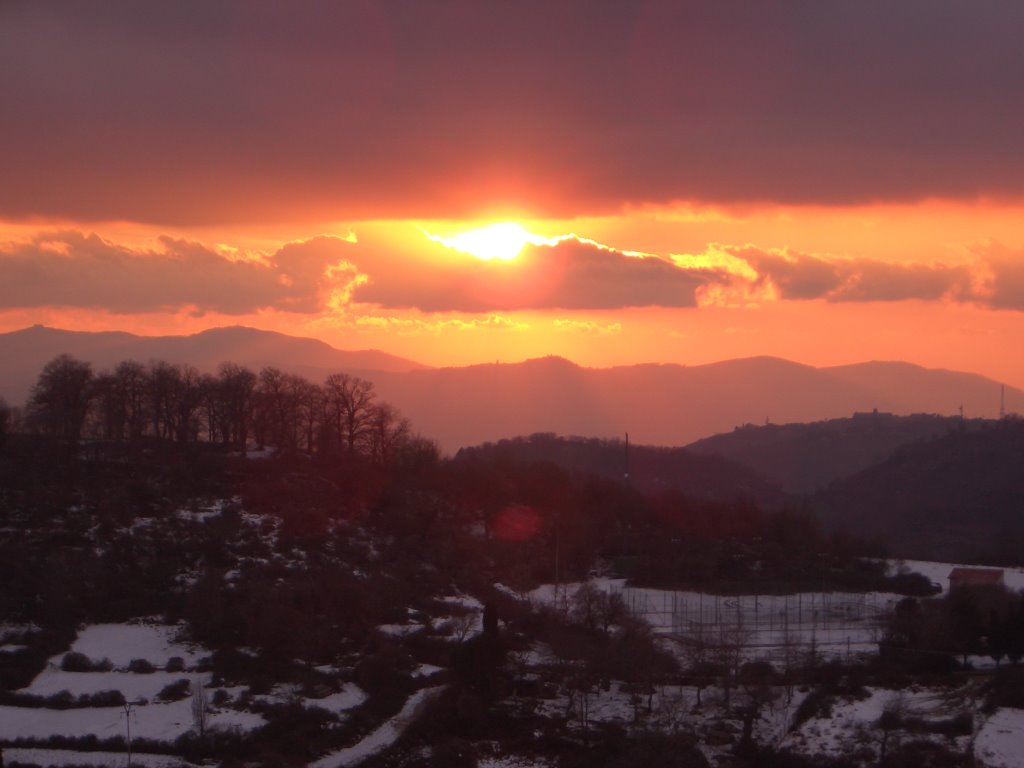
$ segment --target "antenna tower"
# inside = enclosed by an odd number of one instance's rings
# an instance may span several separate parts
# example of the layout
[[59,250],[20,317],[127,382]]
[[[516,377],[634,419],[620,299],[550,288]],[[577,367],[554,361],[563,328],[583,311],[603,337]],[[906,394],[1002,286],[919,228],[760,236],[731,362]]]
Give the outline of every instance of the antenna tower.
[[1000,420],[1004,419],[1006,415],[1005,410],[1005,385],[1001,385],[999,416]]

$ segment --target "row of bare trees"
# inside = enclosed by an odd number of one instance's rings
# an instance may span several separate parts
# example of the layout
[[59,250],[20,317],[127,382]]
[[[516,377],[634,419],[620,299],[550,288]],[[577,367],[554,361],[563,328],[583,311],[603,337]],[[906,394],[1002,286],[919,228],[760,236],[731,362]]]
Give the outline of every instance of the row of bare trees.
[[194,366],[157,361],[145,364],[130,360],[122,362],[112,370],[94,374],[90,364],[64,354],[47,363],[33,388],[24,417],[28,429],[70,441],[86,438],[120,442],[152,437],[184,443],[203,440],[243,448],[248,445],[269,446],[324,455],[361,455],[383,464],[410,436],[410,426],[391,405],[377,400],[372,383],[344,373],[329,374],[322,386],[270,366],[257,372],[233,363],[222,363],[214,374],[199,372]]

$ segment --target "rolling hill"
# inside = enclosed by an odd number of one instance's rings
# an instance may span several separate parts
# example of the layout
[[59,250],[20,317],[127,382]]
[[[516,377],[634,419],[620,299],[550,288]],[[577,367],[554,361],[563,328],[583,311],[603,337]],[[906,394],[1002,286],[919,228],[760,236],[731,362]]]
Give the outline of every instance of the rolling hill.
[[751,500],[767,509],[773,509],[784,504],[786,496],[776,488],[736,462],[713,455],[703,455],[686,449],[630,445],[619,439],[606,440],[594,438],[566,438],[548,434],[535,434],[528,437],[509,439],[460,450],[456,458],[464,460],[498,460],[518,462],[551,462],[575,474],[624,482],[642,492],[655,494],[672,488],[694,498],[729,502],[739,498]]
[[[746,424],[812,422],[875,410],[907,415],[927,410],[954,416],[962,404],[967,414],[995,416],[999,408],[1000,383],[976,375],[920,368],[901,363],[867,363],[871,371],[887,374],[856,378],[857,365],[838,373],[776,358],[758,357],[697,366],[639,365],[600,369],[583,368],[561,358],[544,358],[513,364],[495,364],[394,373],[377,373],[372,377],[382,397],[398,406],[421,432],[438,440],[446,450],[537,432],[600,437],[621,436],[627,432],[636,444],[678,446]],[[1024,391],[1006,388],[1007,409],[1024,412]]]
[[[395,405],[422,434],[437,440],[445,451],[508,437],[543,432],[594,437],[630,436],[635,444],[679,446],[747,424],[821,421],[874,410],[904,415],[925,411],[954,416],[962,406],[969,416],[997,415],[1001,384],[978,375],[922,368],[904,363],[874,362],[835,368],[818,368],[772,357],[756,357],[696,366],[647,364],[598,369],[582,367],[562,358],[550,357],[509,364],[489,364],[435,369],[377,351],[345,352],[319,341],[246,328],[217,328],[190,336],[142,337],[120,332],[94,333],[73,332],[37,327],[0,335],[0,394],[13,404],[22,403],[44,364],[65,351],[102,369],[125,359],[188,362],[206,371],[227,360],[257,368],[271,364],[320,382],[330,371],[344,370],[373,381],[381,398]],[[1006,407],[1012,411],[1024,411],[1024,391],[1006,388]]]
[[827,526],[877,538],[903,556],[957,562],[1020,563],[1024,556],[1024,423],[1021,419],[1009,419],[974,429],[955,430],[936,439],[908,444],[883,461],[831,485],[810,499],[810,506]]
[[807,423],[748,425],[696,441],[686,447],[695,454],[721,457],[737,463],[791,493],[803,494],[817,491],[837,479],[847,477],[887,458],[900,447],[916,441],[932,439],[964,426],[970,429],[978,429],[992,422],[979,419],[963,421],[957,416],[942,416],[931,414],[915,414],[907,416],[873,412],[856,414],[852,417]]
[[189,363],[204,371],[214,369],[220,362],[231,361],[257,369],[270,364],[320,381],[329,372],[340,370],[365,372],[378,371],[409,371],[425,368],[418,363],[375,350],[342,351],[316,339],[294,337],[279,333],[238,326],[211,329],[192,335],[146,337],[123,332],[78,332],[38,326],[0,335],[0,394],[13,404],[24,402],[32,385],[45,364],[61,353],[67,353],[91,363],[96,371],[112,367],[123,360],[132,359],[140,361],[163,360],[174,363]]

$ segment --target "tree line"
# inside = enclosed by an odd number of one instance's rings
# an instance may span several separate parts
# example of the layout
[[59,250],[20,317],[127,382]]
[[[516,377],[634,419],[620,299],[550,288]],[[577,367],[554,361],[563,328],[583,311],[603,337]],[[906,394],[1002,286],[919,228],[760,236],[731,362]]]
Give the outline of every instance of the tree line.
[[398,449],[415,440],[409,422],[391,405],[377,399],[372,383],[345,373],[331,373],[321,385],[269,365],[258,372],[231,362],[221,363],[215,373],[202,373],[194,366],[157,360],[146,364],[127,359],[112,369],[95,374],[89,363],[63,353],[46,364],[32,389],[19,426],[24,430],[75,443],[83,439],[125,442],[154,438],[181,443],[210,442],[238,449],[271,447],[319,456],[358,455],[378,463],[388,463]]

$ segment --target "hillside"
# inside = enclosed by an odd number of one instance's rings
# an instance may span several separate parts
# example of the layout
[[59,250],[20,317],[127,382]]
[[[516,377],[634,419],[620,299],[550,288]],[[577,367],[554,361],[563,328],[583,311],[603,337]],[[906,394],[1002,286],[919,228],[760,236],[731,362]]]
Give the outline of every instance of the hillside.
[[[966,414],[996,416],[999,406],[1000,384],[984,377],[893,363],[866,363],[867,370],[884,375],[851,376],[859,366],[838,373],[767,356],[697,366],[639,365],[600,369],[583,368],[561,358],[544,358],[513,364],[495,364],[414,371],[403,374],[376,373],[371,377],[383,397],[398,406],[422,432],[438,440],[446,451],[512,436],[542,432],[607,438],[628,433],[637,444],[678,446],[746,424],[813,422],[871,410],[904,414],[918,413],[926,409],[941,415],[955,415],[962,404]],[[1006,388],[1006,406],[1008,411],[1024,411],[1024,391]]]
[[460,450],[456,459],[470,460],[477,459],[522,462],[550,462],[574,473],[627,483],[644,493],[656,493],[672,489],[696,498],[721,501],[731,501],[738,498],[750,499],[764,507],[773,508],[781,504],[785,497],[777,488],[735,462],[715,456],[700,455],[687,449],[630,445],[627,450],[625,442],[617,439],[605,440],[594,438],[568,438],[547,434],[535,434]]
[[1008,420],[972,430],[956,430],[936,439],[909,444],[897,450],[890,458],[834,484],[811,499],[812,506],[828,526],[880,538],[901,555],[933,559],[1010,563],[1024,562],[1024,449],[1024,421]]
[[[629,433],[637,444],[679,446],[747,424],[813,422],[874,410],[902,414],[928,412],[952,416],[962,407],[969,417],[998,415],[1001,384],[980,376],[889,362],[874,362],[836,368],[818,368],[772,357],[755,357],[694,366],[647,364],[598,369],[582,367],[562,358],[549,357],[508,364],[491,364],[434,369],[377,351],[344,352],[318,341],[245,328],[220,328],[189,336],[142,337],[124,333],[79,333],[36,327],[0,335],[0,395],[13,404],[23,402],[33,381],[47,361],[63,351],[88,361],[98,370],[124,360],[186,362],[206,371],[225,359],[257,369],[270,364],[319,382],[331,371],[343,370],[373,381],[381,397],[396,406],[424,434],[452,453],[463,447],[514,436],[541,432],[607,438]],[[1007,387],[1004,401],[1008,411],[1024,412],[1024,391]]]
[[203,371],[211,370],[219,363],[226,360],[256,368],[271,365],[308,377],[321,379],[332,371],[409,371],[425,367],[418,363],[375,350],[342,351],[316,339],[294,337],[279,333],[243,327],[214,328],[193,335],[146,337],[123,332],[76,332],[40,326],[32,327],[0,335],[0,395],[13,404],[24,402],[31,386],[45,364],[59,354],[66,353],[92,364],[97,371],[130,359],[145,363],[152,360],[191,364]]
[[[852,475],[888,458],[898,448],[911,442],[936,438],[962,426],[959,417],[928,414],[915,414],[908,416],[872,412],[855,414],[851,417],[801,424],[744,425],[728,432],[701,439],[687,446],[688,450],[699,455],[716,456],[735,462],[790,493],[805,494],[822,489],[834,480]],[[978,429],[991,422],[970,419],[965,425],[970,429]]]
[[[947,676],[961,654],[977,663],[980,638],[1003,626],[991,613],[963,630],[943,630],[951,603],[924,599],[934,591],[928,578],[893,570],[851,537],[827,537],[804,513],[760,510],[747,499],[699,500],[663,486],[644,492],[635,476],[713,489],[742,482],[728,461],[665,448],[631,450],[629,484],[622,482],[623,444],[542,436],[468,450],[448,460],[407,434],[391,452],[350,448],[321,428],[315,450],[242,450],[202,432],[171,440],[148,426],[139,437],[84,441],[19,432],[0,435],[0,531],[0,685],[0,747],[8,763],[23,765],[122,765],[130,742],[133,761],[149,766],[339,766],[445,768],[659,765],[705,768],[754,753],[761,764],[867,768],[878,764],[879,745],[895,731],[888,753],[909,766],[923,747],[947,765],[967,765],[976,740],[996,750],[1019,691],[1019,668],[1006,664],[983,692],[976,676]],[[886,608],[910,604],[940,630],[907,637],[929,655],[914,664],[878,652]],[[1024,655],[1024,626],[1006,628],[1006,654]],[[880,710],[899,704],[900,721],[879,727]],[[1019,446],[1018,425],[1008,424],[1003,442]],[[981,712],[997,712],[998,728],[987,729]],[[1024,615],[1014,596],[1006,615]]]

